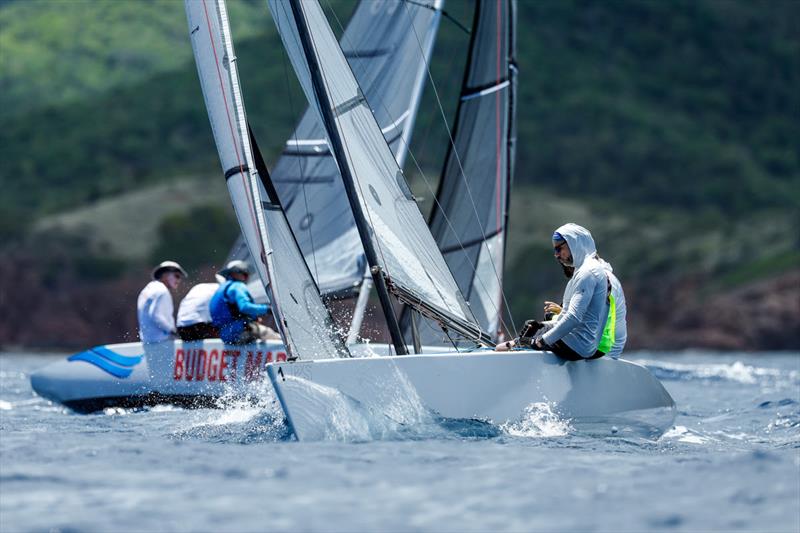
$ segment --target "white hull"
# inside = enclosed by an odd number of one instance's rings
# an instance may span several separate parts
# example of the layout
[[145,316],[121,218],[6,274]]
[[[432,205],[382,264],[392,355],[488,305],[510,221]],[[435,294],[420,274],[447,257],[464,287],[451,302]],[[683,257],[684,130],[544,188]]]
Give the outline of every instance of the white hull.
[[303,361],[269,364],[267,369],[289,424],[299,440],[318,440],[326,437],[331,417],[336,417],[331,399],[337,394],[372,413],[381,413],[396,422],[405,423],[397,403],[415,404],[443,418],[483,420],[498,424],[520,420],[528,406],[540,402],[548,403],[560,415],[577,424],[606,424],[609,430],[616,431],[623,425],[645,427],[649,434],[658,434],[670,427],[674,419],[674,402],[659,381],[644,367],[627,361],[604,358],[589,361],[567,362],[550,353],[528,351],[504,353],[483,351],[467,354],[418,355],[340,360]]
[[[266,380],[265,366],[274,361],[286,361],[286,353],[282,342],[276,341],[238,346],[226,345],[219,339],[208,339],[196,342],[168,341],[155,344],[129,343],[98,346],[49,365],[33,374],[30,379],[34,391],[49,400],[63,404],[79,412],[92,412],[108,407],[136,407],[166,403],[198,407],[214,404],[214,400],[226,394],[246,394],[252,385]],[[350,347],[353,354],[359,356],[393,354],[392,348],[384,344],[358,344]]]

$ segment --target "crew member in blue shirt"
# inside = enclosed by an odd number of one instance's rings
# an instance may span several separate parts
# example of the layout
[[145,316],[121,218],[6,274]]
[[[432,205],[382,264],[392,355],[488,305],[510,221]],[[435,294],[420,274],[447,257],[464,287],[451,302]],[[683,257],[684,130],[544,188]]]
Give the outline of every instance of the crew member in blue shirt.
[[235,260],[230,262],[218,273],[226,279],[211,299],[209,307],[213,325],[219,329],[221,339],[228,344],[243,344],[281,338],[274,330],[260,323],[260,318],[269,313],[269,305],[255,303],[246,285],[249,275],[249,266],[243,261]]

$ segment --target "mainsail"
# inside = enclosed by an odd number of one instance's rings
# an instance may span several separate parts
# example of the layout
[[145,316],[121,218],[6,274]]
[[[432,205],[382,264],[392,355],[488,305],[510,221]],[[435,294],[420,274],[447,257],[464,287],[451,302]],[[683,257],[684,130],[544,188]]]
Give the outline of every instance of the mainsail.
[[[515,131],[514,96],[516,92],[515,35],[516,0],[478,0],[476,4],[467,63],[453,130],[453,142],[449,147],[429,224],[432,233],[462,293],[469,302],[471,309],[482,328],[494,336],[498,333],[503,309],[502,280],[510,185],[513,174]],[[428,322],[419,329],[424,344],[434,344],[442,340],[441,330]],[[405,332],[411,328],[411,310],[406,308],[401,319]]]
[[[490,337],[481,330],[459,290],[421,214],[402,173],[330,28],[318,2],[292,0],[288,2],[269,0],[270,9],[300,82],[312,107],[319,111],[330,144],[333,148],[358,228],[380,295],[382,282],[401,300],[463,335],[491,344]],[[382,304],[393,335],[393,342],[399,353],[406,350],[396,326],[392,328],[393,311],[383,296]]]
[[[366,0],[359,4],[340,40],[340,45],[357,80],[399,165],[405,160],[429,60],[440,17],[440,0],[426,0],[410,3],[399,0]],[[364,275],[366,264],[362,248],[335,160],[328,144],[324,127],[316,110],[308,108],[286,144],[281,157],[272,170],[272,179],[295,235],[322,293],[346,295],[359,286]],[[247,255],[237,241],[230,254],[245,260]]]
[[184,0],[194,53],[206,105],[228,188],[241,230],[256,269],[269,297],[276,322],[290,356],[311,359],[349,355],[340,337],[335,334],[332,321],[292,233],[257,147],[253,142],[247,124],[226,8],[224,0]]

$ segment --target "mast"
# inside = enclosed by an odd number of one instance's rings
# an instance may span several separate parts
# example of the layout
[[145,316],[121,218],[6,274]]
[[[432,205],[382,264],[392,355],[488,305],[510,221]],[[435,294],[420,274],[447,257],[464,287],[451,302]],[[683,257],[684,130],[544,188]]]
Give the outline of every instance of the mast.
[[[400,356],[408,353],[380,266],[374,246],[369,234],[370,230],[356,192],[354,179],[347,164],[340,164],[339,167],[364,250],[387,323],[395,352]],[[327,104],[330,100],[320,69],[302,9],[301,0],[290,0],[291,9],[309,69],[314,92],[330,139],[335,157],[339,161],[346,161],[346,155],[343,143],[334,124],[335,118],[333,111]],[[363,99],[363,94],[359,92],[359,97]]]

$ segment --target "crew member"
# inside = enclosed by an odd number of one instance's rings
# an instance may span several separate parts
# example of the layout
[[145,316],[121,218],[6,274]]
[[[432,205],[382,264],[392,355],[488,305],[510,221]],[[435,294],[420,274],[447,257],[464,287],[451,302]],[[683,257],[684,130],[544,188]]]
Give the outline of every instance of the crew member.
[[[558,228],[553,235],[554,256],[567,273],[571,267],[573,274],[567,284],[563,299],[563,311],[557,314],[555,320],[544,333],[536,336],[532,346],[536,349],[549,350],[567,360],[591,359],[603,356],[606,352],[598,349],[603,338],[609,313],[611,292],[611,283],[605,269],[597,257],[595,244],[590,232],[579,225],[568,223]],[[497,346],[500,351],[514,347],[514,340]],[[545,313],[552,313],[557,305],[552,302],[546,302]]]
[[177,315],[177,333],[183,341],[192,341],[218,337],[219,333],[217,329],[213,324],[209,307],[211,299],[221,284],[216,283],[199,283],[192,287],[180,303]]
[[[596,258],[604,269],[611,284],[611,293],[609,313],[601,342],[598,348],[601,351],[608,349],[607,355],[615,359],[619,358],[624,348],[627,338],[626,303],[624,292],[621,283],[614,273],[611,265],[597,254]],[[545,318],[553,317],[556,321],[563,308],[555,302],[546,301],[544,306]],[[562,265],[566,278],[571,279],[574,273],[574,268]]]
[[139,325],[139,335],[142,343],[157,343],[174,337],[176,330],[174,315],[174,307],[170,290],[175,291],[180,284],[182,279],[187,276],[186,271],[175,261],[164,261],[154,268],[152,275],[153,280],[146,285],[140,293],[137,300],[137,313]]
[[276,332],[260,323],[258,319],[268,313],[269,309],[267,305],[254,303],[251,295],[247,288],[246,283],[249,278],[249,266],[243,261],[235,260],[228,263],[224,269],[218,273],[227,280],[218,289],[212,298],[210,304],[210,311],[213,323],[219,330],[220,338],[227,344],[245,344],[253,342],[280,338]]

